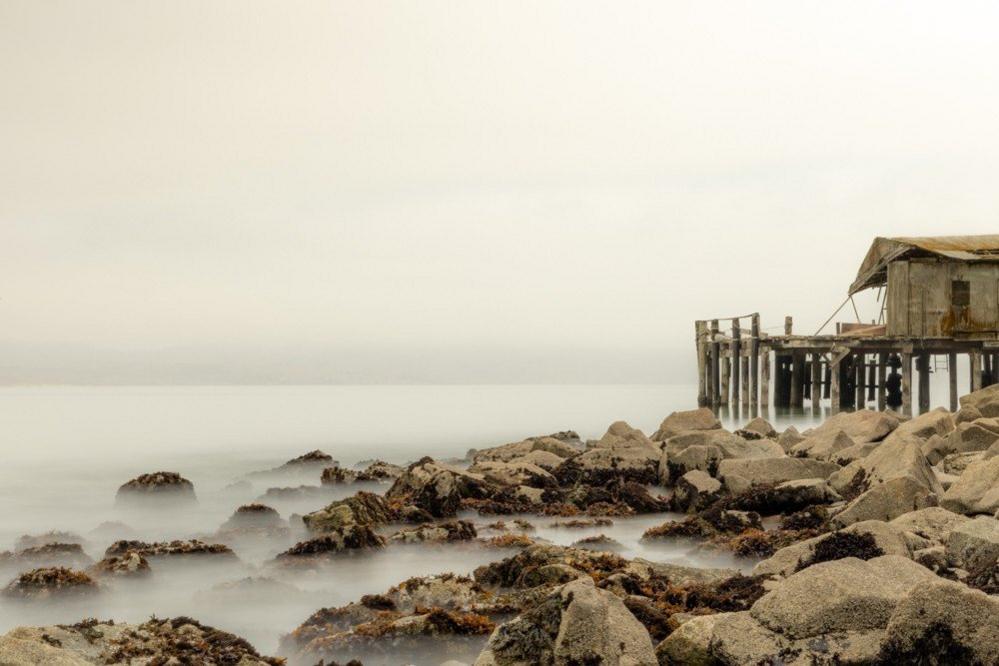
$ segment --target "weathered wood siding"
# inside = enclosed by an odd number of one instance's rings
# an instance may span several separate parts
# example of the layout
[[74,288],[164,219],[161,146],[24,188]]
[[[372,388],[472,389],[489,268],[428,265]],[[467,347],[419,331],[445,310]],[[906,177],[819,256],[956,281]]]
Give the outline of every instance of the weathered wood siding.
[[[994,337],[999,329],[999,265],[987,263],[972,264],[932,259],[914,259],[895,262],[888,266],[887,321],[887,335],[919,337]],[[967,306],[955,305],[953,287],[955,281],[966,281],[969,286],[970,300]]]

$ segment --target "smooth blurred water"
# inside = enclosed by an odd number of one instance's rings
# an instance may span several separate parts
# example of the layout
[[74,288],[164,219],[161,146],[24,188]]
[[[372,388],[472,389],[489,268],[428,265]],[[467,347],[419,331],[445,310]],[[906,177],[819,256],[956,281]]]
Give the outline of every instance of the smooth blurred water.
[[[584,438],[599,438],[611,422],[622,419],[650,434],[671,411],[696,407],[696,387],[683,385],[629,386],[529,386],[50,387],[0,388],[0,438],[4,463],[0,468],[0,549],[12,548],[19,535],[61,530],[83,536],[87,553],[96,560],[115,538],[136,537],[152,540],[211,536],[236,507],[260,496],[268,486],[318,484],[317,470],[279,480],[254,479],[251,486],[227,487],[248,472],[271,468],[317,447],[347,465],[374,457],[402,464],[422,456],[461,457],[469,450],[573,428]],[[367,593],[378,593],[409,577],[447,571],[469,573],[476,566],[512,553],[477,547],[392,547],[381,553],[346,558],[322,574],[275,574],[265,564],[289,542],[260,542],[236,547],[239,562],[154,564],[154,579],[138,584],[119,583],[99,600],[78,604],[13,605],[0,600],[0,632],[23,623],[72,622],[91,615],[138,622],[155,613],[160,616],[186,614],[246,636],[263,651],[273,650],[281,633],[288,632],[319,607],[343,604]],[[194,483],[199,500],[197,506],[152,518],[114,508],[116,488],[135,475],[159,470],[177,471]],[[638,542],[643,530],[668,518],[663,515],[616,521],[612,528],[573,530],[548,528],[549,520],[536,521],[539,536],[564,545],[591,534],[603,533],[623,543],[626,556],[708,565],[719,563],[680,544],[649,546]],[[346,486],[319,498],[268,501],[286,518],[293,512],[307,512],[358,489]],[[222,593],[212,587],[250,576],[271,576],[290,586],[276,591],[265,585]],[[778,423],[795,422],[803,427],[819,417],[809,413],[780,416]],[[106,521],[122,521],[130,527],[92,531]],[[749,416],[722,414],[731,427]],[[17,571],[3,570],[4,585]]]

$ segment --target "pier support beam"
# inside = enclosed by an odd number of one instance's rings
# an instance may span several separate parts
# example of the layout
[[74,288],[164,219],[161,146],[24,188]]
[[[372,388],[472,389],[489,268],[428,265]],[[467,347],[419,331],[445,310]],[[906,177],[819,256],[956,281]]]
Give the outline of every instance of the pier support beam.
[[912,416],[912,356],[911,352],[904,352],[900,354],[901,362],[902,388],[902,412],[904,416]]
[[759,385],[760,381],[759,370],[759,361],[760,345],[759,341],[760,331],[760,320],[758,314],[754,314],[751,319],[750,363],[750,409],[756,414],[759,403]]
[[770,350],[766,347],[761,347],[759,361],[761,365],[760,390],[760,403],[761,411],[767,416],[770,404]]
[[722,355],[721,399],[721,403],[726,406],[730,406],[730,388],[732,368],[732,358],[726,354],[730,354],[730,347],[726,344]]
[[876,362],[873,360],[866,365],[867,371],[867,401],[872,402],[876,400],[877,383],[876,370]]
[[750,357],[745,352],[739,357],[741,368],[740,374],[741,378],[741,385],[740,389],[741,393],[741,406],[748,409],[750,401],[749,384],[749,365]]
[[737,318],[732,320],[732,340],[730,348],[731,352],[732,367],[731,386],[731,402],[732,406],[736,406],[740,404],[740,387],[741,333],[740,322]]
[[887,391],[886,387],[887,371],[887,361],[888,353],[882,352],[877,355],[877,370],[876,391],[877,407],[878,411],[884,411],[886,406],[886,397]]
[[698,376],[698,407],[704,407],[709,404],[707,366],[707,349],[706,338],[707,334],[706,323],[702,321],[695,321],[695,341],[697,354]]
[[982,389],[982,351],[972,350],[969,355],[971,380],[971,391],[973,392]]
[[801,408],[803,404],[804,366],[803,355],[799,352],[792,355],[790,407],[795,408]]
[[949,393],[949,403],[951,412],[957,411],[959,403],[958,398],[957,363],[957,354],[951,351],[948,355]]
[[719,329],[718,320],[712,320],[710,325],[711,339],[711,396],[712,406],[716,408],[720,405],[720,345],[717,340]]
[[854,366],[855,396],[854,405],[855,409],[864,409],[866,405],[865,400],[865,356],[862,352],[854,355]]
[[821,355],[817,353],[813,353],[811,357],[811,401],[813,410],[817,410],[820,406],[821,396],[822,378]]
[[929,411],[930,405],[930,388],[929,363],[930,355],[924,352],[919,354],[917,358],[917,364],[919,388],[919,396],[918,400],[919,414],[923,414]]
[[831,414],[835,414],[839,412],[841,408],[841,388],[840,384],[841,374],[841,369],[840,364],[835,364],[829,363],[830,381]]

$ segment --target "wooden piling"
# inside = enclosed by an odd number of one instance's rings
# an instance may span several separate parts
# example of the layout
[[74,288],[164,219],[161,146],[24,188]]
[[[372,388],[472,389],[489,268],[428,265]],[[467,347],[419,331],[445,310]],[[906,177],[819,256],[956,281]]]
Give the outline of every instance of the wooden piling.
[[930,393],[929,354],[923,352],[918,355],[917,362],[919,389],[918,406],[920,415],[928,412],[930,407]]
[[722,359],[722,373],[721,400],[722,404],[727,406],[731,404],[730,395],[730,391],[732,367],[731,357],[725,354],[730,353],[730,349],[724,349]]
[[712,320],[710,325],[711,337],[711,398],[713,407],[717,408],[720,404],[720,345],[717,339],[719,328],[718,320]]
[[838,413],[841,408],[840,382],[841,376],[841,368],[839,363],[834,364],[830,361],[829,365],[830,377],[830,390],[831,410],[832,414]]
[[865,353],[859,353],[854,356],[854,366],[855,396],[854,405],[855,409],[864,409],[866,405],[865,378]]
[[810,399],[812,404],[813,409],[819,407],[821,398],[822,375],[821,364],[821,356],[817,353],[813,353],[811,357],[811,395]]
[[957,362],[957,354],[951,351],[948,355],[949,391],[949,399],[950,411],[954,412],[957,411],[959,403],[958,398]]
[[902,412],[904,416],[912,416],[912,352],[904,352],[900,354],[901,361],[902,387]]
[[748,408],[750,404],[750,370],[749,366],[750,360],[748,349],[743,351],[740,357],[741,371],[741,402],[742,406]]
[[788,336],[792,335],[793,327],[793,316],[785,316],[784,331],[784,335]]
[[876,400],[877,379],[876,372],[876,361],[872,360],[871,362],[868,362],[866,366],[867,370],[867,401],[872,402]]
[[708,406],[708,393],[706,377],[707,356],[706,352],[705,329],[705,322],[701,321],[695,321],[695,341],[697,354],[698,374],[698,407]]
[[803,405],[803,384],[804,364],[802,356],[800,352],[796,352],[792,357],[791,370],[791,382],[790,407],[795,408],[801,408]]
[[732,339],[730,347],[731,353],[731,366],[732,370],[731,385],[731,404],[734,406],[740,404],[741,374],[741,333],[740,322],[738,318],[732,319]]
[[973,392],[982,389],[982,352],[979,350],[972,350],[969,355],[971,379],[971,391]]
[[877,368],[876,393],[877,407],[878,411],[884,411],[886,407],[886,403],[887,389],[886,385],[887,373],[887,363],[888,353],[882,352],[877,355]]
[[755,411],[759,404],[759,387],[760,379],[759,375],[760,327],[760,321],[758,313],[751,316],[750,366],[750,407]]
[[832,372],[829,361],[825,360],[823,363],[823,399],[830,399],[831,385],[831,380]]
[[759,361],[761,365],[760,370],[760,407],[765,416],[769,413],[770,399],[770,349],[764,346],[760,348],[760,356]]

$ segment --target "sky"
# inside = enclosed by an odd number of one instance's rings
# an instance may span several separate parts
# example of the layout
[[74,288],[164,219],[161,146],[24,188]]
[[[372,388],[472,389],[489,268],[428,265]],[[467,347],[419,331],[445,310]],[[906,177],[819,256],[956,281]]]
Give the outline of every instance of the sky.
[[[684,383],[694,381],[693,320],[759,311],[765,329],[779,331],[788,313],[801,331],[813,332],[841,302],[874,236],[995,233],[999,174],[999,7],[995,3],[865,2],[517,2],[258,2],[0,0],[0,383]],[[874,316],[873,301],[860,299],[863,318]]]

